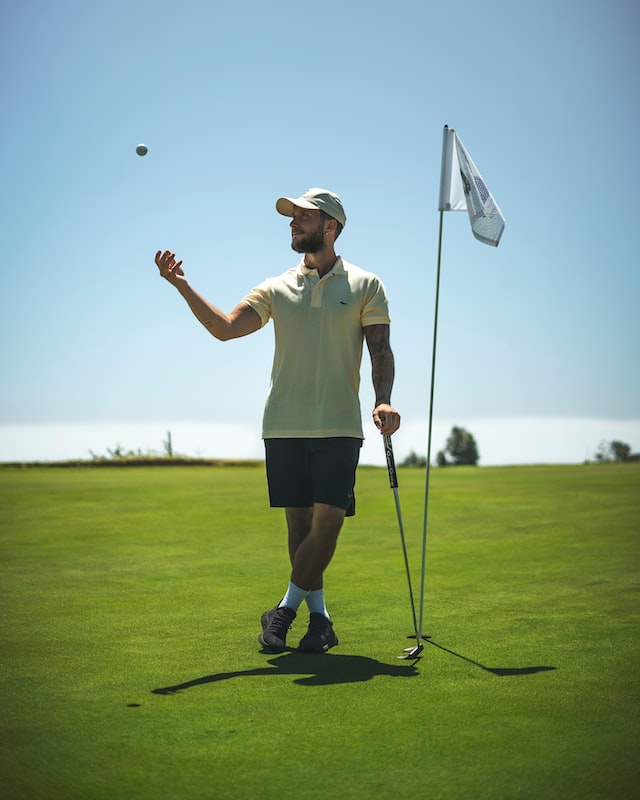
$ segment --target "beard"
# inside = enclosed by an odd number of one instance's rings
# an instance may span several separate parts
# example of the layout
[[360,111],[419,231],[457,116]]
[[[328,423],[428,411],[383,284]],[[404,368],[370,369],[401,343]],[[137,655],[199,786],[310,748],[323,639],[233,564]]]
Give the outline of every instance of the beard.
[[321,224],[316,230],[300,236],[296,237],[295,242],[293,239],[291,246],[293,250],[299,253],[316,253],[321,249],[324,239],[324,234],[323,227]]

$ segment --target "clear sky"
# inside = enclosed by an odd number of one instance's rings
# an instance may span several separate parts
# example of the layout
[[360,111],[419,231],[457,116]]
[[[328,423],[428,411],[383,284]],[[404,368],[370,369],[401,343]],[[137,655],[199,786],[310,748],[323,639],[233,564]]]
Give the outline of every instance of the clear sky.
[[[160,450],[168,429],[178,452],[223,457],[261,457],[260,420],[270,372],[273,338],[272,325],[245,339],[219,344],[199,325],[175,290],[159,278],[152,258],[158,248],[176,251],[192,284],[213,303],[229,311],[257,283],[294,265],[287,220],[275,213],[275,199],[321,185],[341,194],[349,218],[338,247],[344,258],[380,275],[390,296],[397,374],[393,400],[404,421],[396,440],[396,456],[425,452],[438,234],[437,202],[443,124],[456,128],[508,221],[499,249],[475,242],[465,213],[445,213],[434,417],[434,454],[454,423],[475,434],[483,464],[580,461],[593,455],[601,439],[621,438],[640,451],[640,272],[637,252],[639,13],[632,0],[562,0],[432,3],[425,0],[219,3],[208,0],[114,0],[102,4],[76,0],[21,0],[0,10],[0,67],[3,113],[0,165],[2,238],[0,460],[85,457],[113,446]],[[361,393],[368,438],[362,462],[383,463],[382,448],[368,422],[372,398],[366,353]],[[150,147],[146,158],[135,156],[138,141]]]

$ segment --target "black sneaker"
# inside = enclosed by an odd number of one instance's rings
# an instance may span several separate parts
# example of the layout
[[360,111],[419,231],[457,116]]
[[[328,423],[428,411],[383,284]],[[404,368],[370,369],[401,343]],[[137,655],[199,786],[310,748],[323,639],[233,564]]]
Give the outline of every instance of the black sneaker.
[[292,609],[285,606],[281,607],[276,607],[264,613],[261,618],[263,632],[258,636],[258,640],[265,650],[274,653],[282,652],[286,646],[286,639],[287,633],[296,616],[296,612]]
[[298,647],[299,651],[310,653],[321,653],[325,652],[339,643],[331,621],[321,613],[313,612],[310,615],[309,626],[307,632],[300,642]]

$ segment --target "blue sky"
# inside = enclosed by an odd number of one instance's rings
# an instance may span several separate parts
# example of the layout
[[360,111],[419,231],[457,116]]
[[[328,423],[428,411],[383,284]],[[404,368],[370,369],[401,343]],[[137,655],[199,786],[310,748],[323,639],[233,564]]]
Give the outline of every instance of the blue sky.
[[[0,160],[3,257],[0,459],[84,457],[112,446],[159,450],[169,429],[180,452],[225,457],[261,456],[260,421],[272,356],[272,328],[224,345],[207,336],[173,288],[159,279],[152,257],[160,247],[176,251],[192,284],[215,304],[229,311],[256,283],[295,264],[286,221],[275,212],[275,198],[323,185],[341,194],[349,219],[338,248],[346,259],[380,275],[390,296],[397,375],[393,401],[404,418],[395,453],[425,452],[438,232],[437,202],[443,124],[455,127],[508,220],[499,249],[475,242],[465,213],[445,214],[433,449],[440,449],[452,424],[464,425],[476,436],[483,464],[576,461],[592,456],[601,439],[620,438],[640,450],[640,349],[635,204],[640,170],[634,149],[638,134],[639,14],[636,3],[606,0],[434,4],[421,1],[222,4],[192,0],[94,3],[23,0],[0,11],[3,146]],[[375,434],[369,427],[364,462],[382,463],[383,453]],[[365,421],[372,401],[366,353],[361,394]],[[134,154],[138,141],[150,147],[145,159]]]

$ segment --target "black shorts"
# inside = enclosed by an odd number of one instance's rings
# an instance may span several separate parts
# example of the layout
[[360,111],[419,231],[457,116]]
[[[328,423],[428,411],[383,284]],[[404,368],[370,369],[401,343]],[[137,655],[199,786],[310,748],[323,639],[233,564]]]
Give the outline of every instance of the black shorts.
[[346,510],[346,516],[353,516],[355,512],[355,501],[354,490],[356,474],[362,439],[349,437],[313,438],[279,438],[265,439],[267,477],[271,507],[310,507],[316,502],[332,505]]

